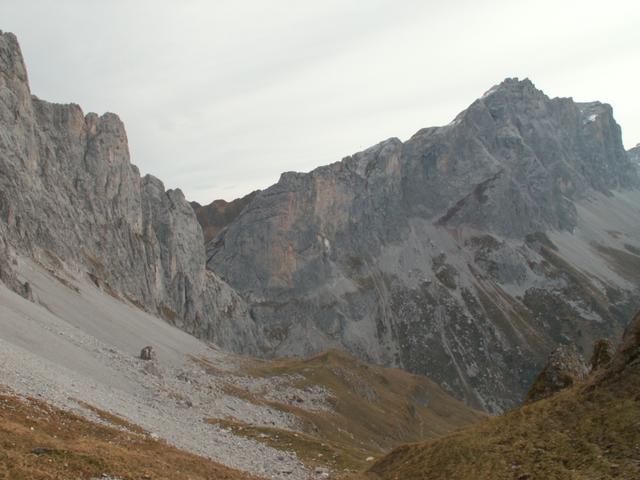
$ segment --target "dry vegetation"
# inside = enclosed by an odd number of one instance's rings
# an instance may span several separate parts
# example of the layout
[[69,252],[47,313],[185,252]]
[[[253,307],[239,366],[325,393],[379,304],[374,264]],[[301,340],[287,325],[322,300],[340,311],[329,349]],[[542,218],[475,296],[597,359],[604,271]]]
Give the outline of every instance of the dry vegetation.
[[236,434],[252,438],[282,450],[292,450],[310,467],[323,466],[341,472],[362,470],[367,464],[366,459],[371,456],[376,457],[403,443],[439,437],[482,420],[486,415],[473,410],[449,396],[434,383],[423,377],[409,374],[400,370],[368,365],[341,351],[332,351],[307,359],[287,359],[258,363],[249,370],[252,375],[263,377],[287,376],[293,379],[290,385],[302,389],[317,386],[323,387],[331,393],[331,411],[308,410],[302,405],[293,405],[270,401],[249,392],[238,392],[236,387],[231,393],[254,403],[260,403],[293,414],[299,419],[304,433],[247,425],[228,419],[211,419],[210,422],[229,428]]
[[115,416],[91,407],[93,411],[105,420],[114,423],[119,429],[96,424],[70,413],[55,409],[35,400],[23,401],[0,391],[0,480],[52,480],[67,479],[72,480],[99,477],[104,473],[127,480],[151,479],[156,480],[184,479],[199,480],[209,479],[226,480],[252,479],[249,475],[229,469],[206,459],[182,451],[140,433],[140,429]]
[[370,479],[473,480],[514,480],[585,480],[640,479],[640,366],[637,362],[612,378],[592,378],[586,383],[520,409],[436,441],[400,447],[374,465],[366,475]]

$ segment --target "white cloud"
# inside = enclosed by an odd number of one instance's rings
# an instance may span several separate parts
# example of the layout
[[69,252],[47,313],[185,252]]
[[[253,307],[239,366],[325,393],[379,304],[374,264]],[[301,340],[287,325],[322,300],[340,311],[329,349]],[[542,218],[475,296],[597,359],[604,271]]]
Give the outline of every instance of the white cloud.
[[613,105],[627,148],[640,141],[640,110],[637,105],[640,68],[640,4],[634,1],[538,1],[445,2],[373,0],[312,2],[296,0],[245,1],[77,0],[2,0],[2,29],[18,34],[29,68],[33,92],[47,100],[80,103],[86,111],[116,111],[127,124],[133,163],[161,178],[168,187],[181,187],[189,197],[205,203],[219,197],[232,198],[273,183],[284,170],[305,170],[334,161],[393,135],[404,139],[422,127],[446,123],[492,85],[509,76],[528,77],[551,96],[573,96],[578,100],[603,100]]

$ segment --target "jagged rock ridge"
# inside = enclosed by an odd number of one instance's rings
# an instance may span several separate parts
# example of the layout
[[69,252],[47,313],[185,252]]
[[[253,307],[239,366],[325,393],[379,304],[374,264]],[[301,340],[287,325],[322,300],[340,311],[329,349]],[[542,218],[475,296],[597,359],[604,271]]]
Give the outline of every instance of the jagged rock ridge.
[[430,376],[471,404],[496,412],[518,403],[554,345],[574,340],[584,352],[596,338],[616,335],[631,310],[638,305],[637,270],[640,260],[639,178],[622,145],[620,131],[610,106],[599,102],[577,103],[568,98],[549,98],[528,80],[508,79],[485,94],[447,126],[422,129],[406,142],[393,138],[338,162],[306,173],[285,172],[277,184],[257,194],[241,214],[207,245],[208,265],[251,303],[251,314],[274,347],[271,355],[306,354],[339,345],[370,361],[394,365]]
[[214,340],[229,349],[258,352],[259,339],[242,299],[212,272],[206,270],[202,231],[189,204],[180,190],[165,190],[161,181],[149,174],[141,178],[138,169],[130,163],[125,128],[115,114],[84,114],[79,106],[47,103],[31,95],[26,69],[18,43],[13,33],[0,33],[0,253],[0,278],[17,290],[24,289],[14,270],[21,255],[34,258],[55,274],[63,270],[90,277],[97,286],[124,300],[156,313],[197,336]]

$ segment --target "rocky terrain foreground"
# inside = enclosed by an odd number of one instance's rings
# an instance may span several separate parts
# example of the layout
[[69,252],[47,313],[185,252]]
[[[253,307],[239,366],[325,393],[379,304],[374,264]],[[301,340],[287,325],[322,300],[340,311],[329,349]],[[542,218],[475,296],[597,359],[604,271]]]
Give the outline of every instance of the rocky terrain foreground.
[[[13,405],[15,397],[35,399],[21,409],[33,407],[39,412],[44,404],[52,406],[61,418],[70,418],[66,412],[78,415],[72,422],[93,429],[82,417],[105,426],[119,428],[129,435],[126,442],[116,441],[114,450],[133,442],[136,449],[161,450],[160,440],[183,451],[169,450],[186,461],[187,452],[260,477],[290,479],[325,478],[330,473],[361,470],[373,458],[404,442],[440,436],[485,417],[449,396],[431,381],[399,371],[366,365],[341,352],[330,352],[314,359],[271,362],[228,354],[100,290],[92,281],[51,272],[49,267],[23,258],[13,267],[18,279],[31,287],[28,300],[0,285],[0,384]],[[74,442],[63,444],[50,435],[29,441],[29,447],[69,451],[81,459],[94,454],[91,446],[78,441],[81,431],[69,431],[64,424],[57,428]],[[96,475],[109,472],[124,478],[136,478],[126,467],[103,458],[93,466],[85,461],[80,471]],[[0,463],[6,470],[20,450],[14,440],[1,444]],[[29,433],[14,425],[16,420],[5,407],[0,422],[0,432],[7,434]],[[139,358],[143,346],[152,346],[153,357],[150,361]],[[52,454],[54,459],[69,463],[69,457]],[[21,478],[9,468],[6,479]],[[71,474],[44,478],[75,478]],[[122,433],[103,433],[122,439]],[[29,461],[31,453],[22,451]]]

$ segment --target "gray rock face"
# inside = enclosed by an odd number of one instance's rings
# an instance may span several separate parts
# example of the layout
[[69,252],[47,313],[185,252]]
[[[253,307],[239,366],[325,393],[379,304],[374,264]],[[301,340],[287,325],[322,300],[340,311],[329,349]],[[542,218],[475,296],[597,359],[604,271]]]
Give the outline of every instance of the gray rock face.
[[496,412],[518,403],[554,345],[574,339],[586,352],[596,339],[618,334],[632,307],[638,305],[637,274],[621,264],[638,264],[639,184],[637,173],[622,145],[620,129],[606,103],[576,103],[569,99],[550,99],[528,80],[508,79],[485,94],[447,126],[421,130],[405,143],[393,138],[336,163],[307,173],[285,173],[274,186],[258,193],[240,215],[207,245],[208,265],[251,303],[251,314],[272,344],[271,356],[306,354],[339,345],[370,361],[394,365],[429,376],[471,404]]
[[640,143],[633,148],[626,152],[627,153],[631,161],[635,165],[639,172],[640,172]]
[[141,179],[138,169],[130,163],[125,128],[115,114],[84,114],[78,105],[58,105],[42,101],[31,95],[26,70],[16,38],[10,33],[0,34],[0,252],[0,278],[8,285],[17,290],[19,286],[11,264],[16,256],[27,255],[38,260],[53,272],[62,269],[90,277],[97,286],[124,300],[159,314],[182,328],[203,338],[211,339],[230,349],[257,352],[259,348],[255,327],[241,298],[212,272],[206,270],[202,231],[189,204],[180,190],[165,190],[161,181],[148,175]]

